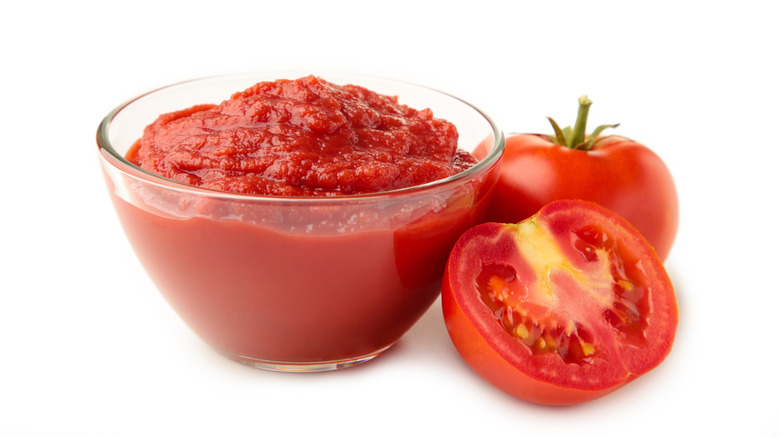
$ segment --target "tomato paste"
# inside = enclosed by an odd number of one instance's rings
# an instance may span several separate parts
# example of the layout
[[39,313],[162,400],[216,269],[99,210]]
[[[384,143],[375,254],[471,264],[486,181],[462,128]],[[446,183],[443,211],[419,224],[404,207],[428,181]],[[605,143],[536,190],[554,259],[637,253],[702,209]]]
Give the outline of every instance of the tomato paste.
[[127,159],[143,168],[174,180],[207,188],[240,193],[282,196],[328,196],[370,193],[414,186],[445,178],[460,172],[477,162],[469,153],[458,149],[458,131],[452,123],[434,117],[429,109],[419,111],[398,103],[397,97],[381,95],[359,86],[351,85],[339,86],[312,75],[298,79],[258,83],[218,105],[204,104],[162,115],[146,129],[137,147],[130,151]]
[[[311,76],[299,79],[260,83],[217,105],[207,104],[163,115],[146,128],[140,140],[126,139],[127,160],[171,180],[215,190],[192,189],[142,173],[108,156],[105,168],[113,201],[128,238],[149,276],[182,319],[206,342],[232,358],[263,368],[300,369],[324,363],[343,365],[371,358],[398,340],[438,297],[446,258],[459,235],[483,219],[498,173],[498,159],[456,182],[430,186],[423,190],[386,192],[448,177],[473,166],[477,160],[458,148],[459,133],[451,123],[434,117],[430,110],[418,111],[400,104],[396,98],[381,95],[357,86],[338,86]],[[495,139],[491,124],[477,111],[469,108],[486,137]],[[381,192],[381,196],[346,196]],[[453,99],[452,105],[466,105]]]

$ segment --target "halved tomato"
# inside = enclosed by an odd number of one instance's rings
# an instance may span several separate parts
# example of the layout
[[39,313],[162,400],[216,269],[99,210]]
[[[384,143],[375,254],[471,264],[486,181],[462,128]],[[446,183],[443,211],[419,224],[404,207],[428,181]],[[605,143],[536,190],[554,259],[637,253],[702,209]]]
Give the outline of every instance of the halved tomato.
[[455,347],[468,364],[479,374],[501,390],[527,401],[551,405],[576,404],[606,395],[659,365],[671,351],[677,325],[677,306],[672,284],[659,258],[641,234],[625,220],[610,210],[591,202],[576,200],[564,200],[550,203],[529,219],[516,224],[487,223],[472,228],[461,237],[451,252],[444,277],[442,303],[446,325]]

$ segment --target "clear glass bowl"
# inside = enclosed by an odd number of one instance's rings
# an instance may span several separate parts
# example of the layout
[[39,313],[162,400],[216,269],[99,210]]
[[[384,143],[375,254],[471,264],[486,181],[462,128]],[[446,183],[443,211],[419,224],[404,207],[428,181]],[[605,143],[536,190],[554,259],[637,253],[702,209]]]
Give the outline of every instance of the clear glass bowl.
[[296,72],[269,72],[205,78],[171,85],[137,97],[111,111],[98,127],[97,142],[109,193],[124,230],[146,272],[175,311],[201,339],[230,358],[258,368],[285,371],[317,371],[335,369],[368,361],[392,345],[422,316],[439,295],[444,265],[452,246],[462,232],[481,221],[494,186],[504,145],[504,135],[486,114],[458,98],[414,84],[363,76],[331,74],[322,78],[337,84],[357,84],[386,95],[398,95],[400,103],[419,109],[432,108],[435,117],[447,119],[458,127],[460,147],[480,154],[480,163],[453,177],[416,187],[368,195],[357,195],[334,198],[285,198],[235,194],[210,190],[175,182],[141,169],[123,157],[143,131],[160,114],[203,103],[217,103],[257,82],[305,76]]

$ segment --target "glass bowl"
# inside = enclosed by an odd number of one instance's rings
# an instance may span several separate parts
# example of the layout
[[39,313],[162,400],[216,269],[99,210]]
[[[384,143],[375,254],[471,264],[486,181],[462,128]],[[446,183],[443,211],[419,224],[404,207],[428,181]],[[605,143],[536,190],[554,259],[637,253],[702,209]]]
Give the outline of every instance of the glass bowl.
[[104,118],[96,133],[100,159],[110,196],[121,224],[142,266],[172,308],[201,339],[227,357],[258,368],[282,371],[321,371],[341,368],[370,360],[397,342],[439,296],[445,262],[455,241],[465,230],[482,221],[497,176],[504,147],[504,135],[486,114],[460,99],[426,87],[380,78],[339,74],[322,75],[324,79],[337,84],[357,84],[382,94],[399,96],[399,103],[418,109],[431,108],[435,117],[447,119],[458,127],[459,147],[479,154],[480,163],[457,175],[424,185],[374,194],[324,198],[289,198],[227,193],[179,183],[143,170],[123,157],[147,126],[161,114],[203,103],[218,103],[258,82],[305,76],[296,72],[267,72],[214,77],[178,83],[149,92],[117,107]]

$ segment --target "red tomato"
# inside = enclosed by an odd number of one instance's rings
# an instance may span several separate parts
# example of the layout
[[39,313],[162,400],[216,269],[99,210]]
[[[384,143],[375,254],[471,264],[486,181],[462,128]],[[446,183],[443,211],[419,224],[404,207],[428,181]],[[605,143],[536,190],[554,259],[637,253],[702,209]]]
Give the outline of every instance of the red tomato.
[[[513,223],[528,218],[549,202],[560,199],[581,199],[596,202],[614,211],[632,223],[647,239],[663,261],[667,258],[676,236],[678,225],[678,200],[674,181],[666,165],[653,151],[639,143],[619,136],[584,136],[589,100],[581,98],[580,114],[573,130],[553,137],[533,134],[514,135],[507,137],[502,169],[487,219],[494,222]],[[608,126],[600,126],[593,134],[599,133]]]
[[527,401],[551,405],[576,404],[606,395],[659,365],[671,351],[677,325],[677,310],[673,287],[660,259],[636,229],[615,213],[594,203],[578,200],[564,200],[551,203],[529,219],[517,224],[486,223],[470,229],[459,239],[451,253],[445,272],[442,297],[443,314],[450,337],[462,357],[476,372],[501,390]]

